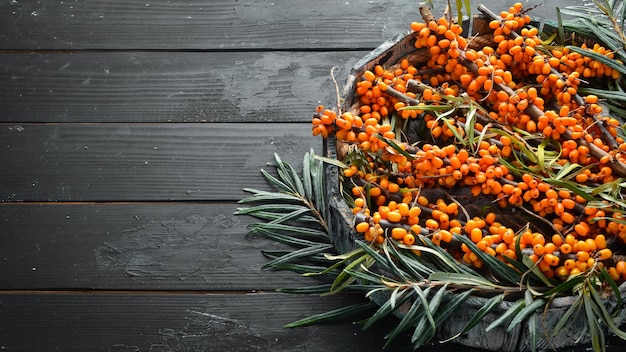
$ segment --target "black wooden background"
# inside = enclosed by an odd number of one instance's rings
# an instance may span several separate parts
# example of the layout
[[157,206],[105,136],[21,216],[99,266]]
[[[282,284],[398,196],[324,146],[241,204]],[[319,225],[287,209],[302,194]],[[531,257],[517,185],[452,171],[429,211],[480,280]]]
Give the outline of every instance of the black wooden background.
[[[274,293],[275,288],[310,285],[312,281],[290,273],[260,270],[266,260],[259,251],[276,245],[262,238],[244,237],[251,219],[233,216],[244,187],[267,188],[258,171],[277,153],[297,166],[308,149],[321,150],[321,141],[311,136],[309,120],[316,104],[334,102],[330,68],[337,65],[339,82],[343,81],[353,64],[381,42],[408,29],[408,24],[417,18],[417,1],[319,0],[242,1],[238,0],[138,1],[84,0],[42,1],[3,0],[0,7],[0,350],[19,351],[344,351],[381,351],[386,330],[385,323],[365,332],[349,321],[289,330],[282,325],[312,314],[363,301],[362,297],[342,294],[325,298]],[[409,351],[408,336],[402,336],[388,350]],[[443,350],[439,345],[424,350]]]

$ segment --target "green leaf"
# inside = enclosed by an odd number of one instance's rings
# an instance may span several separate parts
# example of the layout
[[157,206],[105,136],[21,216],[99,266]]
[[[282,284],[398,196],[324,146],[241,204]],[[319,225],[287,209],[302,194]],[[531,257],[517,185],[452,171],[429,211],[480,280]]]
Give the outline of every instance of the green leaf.
[[429,253],[433,255],[440,260],[452,271],[457,272],[461,271],[458,263],[454,259],[443,254],[437,250],[432,248],[423,246],[415,245],[408,246],[401,244],[397,247],[401,248],[413,250],[417,250],[423,252]]
[[593,301],[588,292],[583,292],[583,307],[584,305],[587,321],[587,326],[590,332],[592,345],[594,351],[605,351],[605,347],[603,343],[604,338],[604,334],[598,322],[599,318],[594,311],[594,305]]
[[305,209],[301,209],[290,212],[282,215],[278,218],[269,222],[272,224],[279,224],[286,223],[291,221],[295,221],[305,214],[311,211],[310,210],[309,208],[303,208]]
[[546,304],[546,300],[540,298],[538,299],[534,299],[531,304],[527,303],[525,305],[511,321],[508,326],[507,331],[511,331],[516,326],[520,323],[524,321],[526,318],[532,314],[538,309]]
[[301,205],[293,204],[263,204],[257,206],[242,208],[237,208],[234,214],[237,215],[252,215],[258,212],[272,212],[277,214],[284,215],[285,212],[298,211],[304,210],[309,211],[310,209]]
[[312,148],[309,152],[305,153],[303,160],[302,173],[302,181],[304,189],[304,195],[306,199],[311,200],[313,199],[312,179],[311,174],[311,169],[315,169],[315,156]]
[[[424,279],[432,270],[429,268],[423,265],[413,257],[415,256],[413,252],[403,253],[405,251],[398,251],[396,247],[393,242],[389,242],[388,249],[392,257],[397,259],[398,261],[408,273],[410,281],[423,281]],[[422,272],[418,271],[418,268]],[[424,275],[421,273],[425,273]]]
[[252,232],[256,232],[261,234],[277,242],[289,245],[303,247],[309,247],[314,246],[319,244],[319,242],[315,242],[291,236],[271,231],[272,230],[262,227],[266,224],[262,224],[253,228]]
[[551,296],[555,294],[563,293],[567,293],[571,292],[573,288],[581,283],[585,281],[585,276],[579,275],[567,279],[566,281],[553,288],[552,288],[544,293],[544,296],[547,297]]
[[328,275],[329,278],[334,277],[340,273],[340,270],[334,269],[330,269],[326,266],[314,265],[299,264],[293,263],[287,263],[274,266],[273,269],[277,270],[281,270],[290,271],[300,274],[304,276],[314,276],[310,273],[315,273],[316,276]]
[[508,308],[504,314],[490,324],[484,331],[488,332],[497,327],[501,325],[510,319],[514,316],[523,308],[525,304],[524,299],[519,299],[512,305]]
[[[537,336],[537,320],[538,315],[536,311],[537,310],[533,310],[528,318],[528,323],[527,327],[529,336],[531,352],[536,352]],[[525,297],[524,302],[525,300],[526,307],[531,306],[534,302],[531,292],[528,289],[525,293]]]
[[384,276],[370,271],[356,270],[348,269],[344,269],[345,272],[352,277],[365,283],[369,283],[378,284],[382,283],[384,280],[388,280]]
[[[473,290],[468,290],[461,293],[450,294],[453,298],[442,306],[441,310],[438,310],[436,315],[434,316],[435,320],[435,325],[440,326],[438,325],[447,320],[457,309],[460,306],[472,295]],[[425,338],[429,335],[423,333],[425,331],[419,331],[416,329],[413,335],[411,340],[414,344],[414,348],[416,349],[430,340]],[[453,339],[457,337],[454,337],[447,339],[448,341]]]
[[564,43],[565,39],[562,17],[561,13],[561,9],[558,7],[556,7],[557,23],[557,29],[560,41],[560,43]]
[[262,194],[257,194],[251,197],[245,198],[239,201],[240,204],[258,202],[284,202],[282,201],[288,202],[301,203],[301,199],[293,195],[285,193],[273,193],[267,192]]
[[436,281],[447,282],[462,285],[466,285],[482,287],[487,287],[494,288],[499,286],[483,277],[464,273],[437,272],[430,273],[429,280],[432,281]]
[[428,295],[430,291],[431,287],[429,287],[425,290],[423,292],[419,286],[414,284],[412,286],[418,296],[427,319],[426,320],[430,323],[430,327],[434,330],[436,329],[436,325],[431,311],[429,306]]
[[338,319],[348,317],[353,315],[373,308],[376,306],[374,303],[369,302],[367,303],[361,303],[352,305],[329,311],[324,313],[313,315],[309,317],[302,319],[284,326],[286,328],[290,328],[307,326]]
[[576,320],[576,318],[580,312],[581,304],[582,306],[583,300],[582,295],[578,295],[574,301],[571,305],[563,314],[555,326],[553,330],[550,335],[552,336],[556,336],[567,328],[571,327]]
[[438,310],[444,297],[447,293],[447,289],[448,285],[447,284],[438,289],[437,291],[430,301],[428,308],[432,317],[435,317],[433,322],[429,319],[420,319],[414,330],[413,336],[417,336],[417,338],[411,340],[415,343],[418,340],[422,340],[426,342],[432,339],[435,335],[437,326],[437,322]]
[[452,340],[460,336],[468,331],[472,328],[483,319],[497,307],[498,307],[505,297],[505,294],[500,294],[487,300],[483,306],[479,309],[476,312],[459,333],[448,339],[444,341],[446,342]]
[[[596,289],[590,286],[588,290],[595,303],[597,310],[600,314],[600,319],[603,323],[607,325],[611,331],[613,333],[620,338],[626,340],[626,332],[620,330],[618,326],[616,326],[611,316],[606,309],[605,305]],[[585,302],[585,304],[590,304],[590,302]]]
[[341,169],[345,169],[350,167],[346,164],[336,159],[318,155],[314,155],[315,159],[327,164],[333,165],[338,167]]
[[392,270],[389,264],[387,259],[382,255],[374,248],[373,248],[371,244],[361,240],[354,241],[362,250],[368,254],[375,260],[378,265],[382,266],[382,269],[390,271]]
[[298,236],[312,239],[316,242],[308,241],[311,243],[329,243],[330,240],[326,232],[318,230],[314,228],[301,226],[303,227],[294,226],[278,223],[268,222],[270,223],[256,224],[251,224],[250,227],[253,231],[257,229],[262,229],[268,231],[286,232],[290,234],[284,236],[292,237],[296,238]]
[[[423,301],[420,299],[416,299],[413,303],[410,308],[403,316],[401,320],[395,328],[384,337],[388,340],[385,345],[386,348],[390,342],[402,332],[406,330],[420,320],[420,319],[424,314],[424,310]],[[420,294],[422,289],[417,288]]]
[[382,246],[383,252],[385,254],[386,262],[387,266],[394,275],[400,280],[405,282],[408,281],[408,274],[403,270],[398,267],[395,262],[400,259],[398,257],[394,257],[390,252],[390,247],[393,247],[389,240],[385,239]]
[[308,257],[312,255],[322,253],[330,250],[334,247],[330,244],[320,244],[315,246],[307,247],[303,248],[289,253],[279,257],[265,264],[262,269],[270,268],[276,265],[281,264]]
[[351,283],[355,281],[355,277],[349,274],[348,270],[353,269],[359,265],[363,262],[366,262],[368,268],[374,262],[369,254],[365,254],[351,262],[347,265],[342,273],[338,275],[333,283],[332,288],[330,292],[331,294],[339,292],[346,287]]
[[539,268],[538,265],[531,260],[529,256],[523,254],[522,259],[523,264],[527,266],[535,276],[539,278],[547,287],[554,287],[554,286],[550,281],[543,273]]
[[322,218],[325,218],[326,210],[326,205],[325,200],[326,196],[325,191],[325,185],[324,168],[323,163],[317,163],[312,170],[312,177],[315,206],[319,211]]
[[293,190],[290,185],[286,184],[263,169],[260,170],[260,171],[266,180],[275,186],[282,190],[286,192],[293,192]]
[[414,156],[407,152],[401,147],[393,140],[385,137],[379,134],[376,134],[375,137],[382,141],[386,143],[396,152],[405,157],[409,160],[415,160]]
[[455,126],[451,123],[449,119],[443,119],[444,123],[453,134],[457,141],[460,143],[464,145],[467,145],[467,141],[461,135],[457,130]]
[[392,302],[389,300],[380,305],[379,309],[369,318],[366,321],[363,327],[363,331],[370,327],[376,322],[392,313],[396,308],[402,306],[407,300],[413,296],[412,290],[404,290],[400,292],[399,296],[396,300],[395,304],[392,305]]
[[516,285],[520,283],[521,279],[521,274],[498,259],[482,251],[468,238],[465,236],[454,235],[462,242],[474,253],[479,257],[495,276],[511,284]]
[[601,279],[602,277],[604,282],[608,283],[609,285],[612,289],[616,299],[616,303],[617,307],[621,307],[623,306],[623,302],[622,298],[621,293],[617,284],[610,275],[607,270],[603,267],[600,269]]
[[287,288],[280,288],[276,289],[276,292],[294,294],[319,294],[327,292],[330,288],[331,284],[322,284],[324,285],[309,286],[305,287]]

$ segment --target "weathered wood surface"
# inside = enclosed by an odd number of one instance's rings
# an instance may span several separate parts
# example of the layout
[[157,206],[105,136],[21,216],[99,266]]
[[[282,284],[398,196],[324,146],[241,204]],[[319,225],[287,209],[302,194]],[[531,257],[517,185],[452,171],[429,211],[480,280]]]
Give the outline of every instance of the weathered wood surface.
[[333,84],[330,75],[330,68],[337,65],[336,78],[342,83],[356,60],[365,55],[366,51],[296,52],[287,51],[247,52],[134,52],[84,52],[6,53],[0,56],[0,103],[3,109],[0,121],[21,122],[280,122],[310,122],[313,109],[320,102],[330,103],[335,101]]
[[0,226],[2,275],[0,289],[15,290],[38,289],[44,290],[65,289],[90,290],[165,290],[238,291],[245,292],[271,290],[281,287],[311,286],[322,282],[311,278],[304,278],[294,273],[260,269],[266,261],[260,249],[281,250],[287,248],[258,235],[245,236],[254,218],[232,215],[239,205],[231,203],[198,203],[166,202],[162,203],[93,204],[79,203],[60,203],[52,205],[8,203],[0,204],[2,226]]
[[2,143],[0,182],[0,201],[167,201],[171,200],[236,201],[244,196],[243,187],[258,188],[266,187],[265,181],[260,175],[260,168],[267,168],[267,163],[273,160],[273,153],[279,153],[287,161],[300,166],[304,154],[312,148],[321,150],[321,140],[312,137],[309,124],[230,123],[202,124],[134,124],[130,123],[98,124],[0,124],[0,139]]
[[42,1],[5,1],[0,4],[3,20],[0,47],[11,49],[122,49],[144,50],[165,49],[173,50],[188,49],[211,50],[263,50],[305,48],[346,50],[374,47],[384,40],[408,28],[407,24],[418,15],[418,3],[411,1],[342,1],[324,0],[316,1],[300,0],[250,1],[228,0],[224,1],[198,0],[174,2],[164,0],[111,2],[107,1],[84,1],[80,0],[52,4]]
[[[211,294],[185,293],[173,294],[109,292],[80,294],[64,292],[43,292],[39,293],[0,293],[0,349],[10,351],[105,351],[109,352],[162,351],[235,351],[239,352],[268,351],[288,352],[297,351],[325,352],[330,351],[378,351],[382,350],[384,331],[381,323],[375,329],[362,331],[361,327],[347,321],[294,329],[283,329],[284,325],[307,316],[357,302],[363,302],[363,298],[339,296],[325,297],[301,296],[270,293],[252,294]],[[401,336],[387,348],[394,351],[408,352],[408,336]]]

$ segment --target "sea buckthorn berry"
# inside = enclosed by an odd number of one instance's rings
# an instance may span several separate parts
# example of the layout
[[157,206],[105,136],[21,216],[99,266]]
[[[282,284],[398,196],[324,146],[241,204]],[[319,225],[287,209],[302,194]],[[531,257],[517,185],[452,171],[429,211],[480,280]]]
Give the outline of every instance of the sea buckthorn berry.
[[403,240],[404,238],[408,233],[408,232],[405,228],[397,227],[396,227],[391,230],[391,237],[396,240]]
[[599,250],[596,254],[596,258],[601,261],[606,260],[612,257],[613,254],[611,250],[607,248],[606,248]]
[[402,240],[404,244],[410,246],[414,244],[415,243],[415,239],[414,235],[410,234],[406,234]]

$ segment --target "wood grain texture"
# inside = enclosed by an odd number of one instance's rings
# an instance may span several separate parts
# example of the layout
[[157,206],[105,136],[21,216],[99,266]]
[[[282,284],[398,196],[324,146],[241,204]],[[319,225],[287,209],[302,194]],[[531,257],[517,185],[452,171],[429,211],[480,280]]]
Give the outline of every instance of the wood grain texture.
[[[0,348],[10,351],[110,351],[119,352],[142,351],[235,351],[239,352],[264,351],[290,352],[295,351],[355,351],[370,352],[382,350],[384,332],[379,324],[375,329],[364,331],[349,320],[337,323],[294,329],[283,329],[284,325],[310,315],[364,301],[362,297],[341,295],[326,297],[285,295],[281,294],[134,294],[114,293],[92,294],[6,294],[0,294]],[[408,336],[401,336],[391,347],[393,351],[408,352]]]
[[[0,348],[11,351],[105,351],[109,352],[166,351],[230,351],[241,352],[264,351],[289,352],[295,351],[322,352],[334,351],[373,352],[388,351],[411,352],[410,332],[402,333],[384,349],[385,335],[399,321],[392,317],[384,319],[364,331],[353,322],[370,316],[373,311],[332,323],[285,330],[284,325],[302,318],[352,304],[366,302],[361,296],[341,294],[327,297],[274,294],[190,294],[154,293],[146,294],[113,292],[107,293],[36,292],[30,293],[9,293],[0,291]],[[479,348],[434,342],[419,349],[420,352],[481,352]],[[618,352],[624,349],[616,337],[607,337],[607,352]],[[591,348],[587,344],[561,350],[558,352],[585,352]]]
[[272,291],[278,288],[319,285],[323,282],[314,278],[305,278],[295,273],[260,269],[269,260],[262,255],[261,250],[284,250],[290,248],[258,235],[246,236],[247,226],[256,220],[247,216],[233,216],[237,204],[196,204],[169,202],[153,204],[28,204],[8,203],[0,204],[0,237],[2,241],[0,248],[0,290],[53,289],[144,290],[189,290],[212,291]]
[[249,1],[229,0],[220,1],[196,0],[177,2],[163,0],[114,2],[101,0],[97,1],[78,0],[52,4],[47,2],[19,1],[5,1],[0,4],[0,13],[4,13],[1,28],[0,49],[164,49],[177,50],[184,49],[217,50],[324,48],[350,49],[375,47],[382,41],[407,29],[410,21],[418,15],[417,3],[409,0],[395,1],[379,1],[359,0],[338,2],[331,0],[310,1],[304,0]]
[[204,124],[115,124],[0,124],[0,165],[0,201],[165,201],[169,200],[236,201],[244,196],[243,187],[260,188],[267,184],[258,171],[272,161],[275,152],[299,169],[304,154],[314,147],[321,154],[321,139],[311,136],[310,124],[264,124],[260,123]]
[[309,122],[316,106],[321,102],[326,105],[336,105],[335,90],[330,77],[330,69],[337,65],[336,78],[341,87],[354,63],[367,52],[270,52],[185,53],[175,52],[38,53],[5,53],[0,56],[0,103],[3,107],[0,122],[266,122]]

